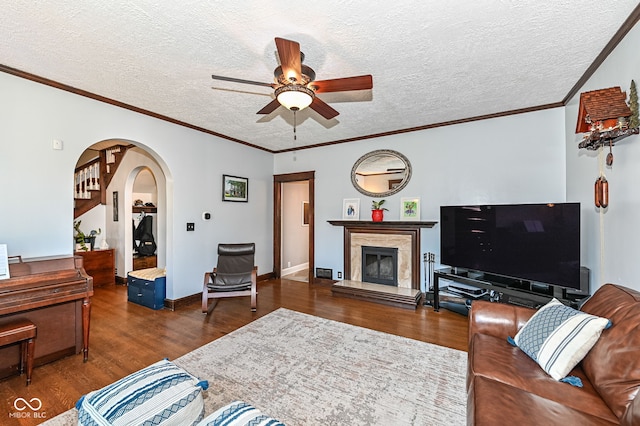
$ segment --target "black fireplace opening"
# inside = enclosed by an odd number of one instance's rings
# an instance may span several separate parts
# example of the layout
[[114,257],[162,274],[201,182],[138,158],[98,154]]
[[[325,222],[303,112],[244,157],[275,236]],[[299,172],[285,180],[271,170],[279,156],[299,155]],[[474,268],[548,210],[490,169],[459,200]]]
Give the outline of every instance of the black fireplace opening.
[[394,286],[398,286],[398,248],[382,247],[362,246],[362,281],[372,283]]

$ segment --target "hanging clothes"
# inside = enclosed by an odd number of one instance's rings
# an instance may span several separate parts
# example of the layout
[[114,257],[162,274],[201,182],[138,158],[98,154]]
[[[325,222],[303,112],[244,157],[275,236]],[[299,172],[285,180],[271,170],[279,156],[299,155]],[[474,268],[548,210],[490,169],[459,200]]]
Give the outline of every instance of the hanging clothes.
[[[153,227],[153,217],[149,215],[145,215],[137,226],[134,225],[134,230],[133,237],[135,249],[140,256],[149,256],[154,255],[157,248],[152,231]],[[137,244],[136,241],[140,241]]]

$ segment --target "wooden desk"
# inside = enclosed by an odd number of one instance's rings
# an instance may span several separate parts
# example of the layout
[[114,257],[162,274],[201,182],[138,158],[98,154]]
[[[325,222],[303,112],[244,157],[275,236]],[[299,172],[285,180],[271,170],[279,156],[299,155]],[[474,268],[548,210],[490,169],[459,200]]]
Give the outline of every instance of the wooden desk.
[[[83,257],[65,257],[21,262],[9,265],[11,278],[0,282],[0,318],[5,319],[16,317],[29,319],[38,327],[34,365],[41,365],[66,356],[82,352],[84,361],[88,360],[91,298],[93,294],[93,278],[87,275],[83,267]],[[16,362],[19,358],[18,346],[14,345],[0,349],[0,378],[19,373]]]
[[83,263],[85,271],[93,278],[94,286],[115,285],[115,249],[108,249],[104,250],[82,251],[75,252],[75,255],[82,256],[84,260]]

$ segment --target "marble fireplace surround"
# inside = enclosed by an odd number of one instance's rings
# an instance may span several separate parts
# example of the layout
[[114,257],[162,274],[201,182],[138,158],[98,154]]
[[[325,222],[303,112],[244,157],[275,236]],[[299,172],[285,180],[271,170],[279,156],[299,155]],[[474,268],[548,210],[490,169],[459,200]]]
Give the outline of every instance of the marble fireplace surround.
[[432,228],[436,222],[414,221],[389,221],[377,222],[365,221],[333,220],[328,222],[335,226],[342,226],[344,230],[343,246],[345,280],[359,281],[361,277],[361,247],[365,245],[381,247],[393,247],[398,248],[398,288],[420,289],[420,236],[421,228]]
[[397,279],[398,287],[405,288],[411,288],[412,280],[412,264],[411,260],[412,250],[412,235],[390,235],[378,233],[352,233],[350,241],[350,277],[346,279],[357,281],[362,281],[362,246],[366,246],[392,248],[398,248],[397,259]]

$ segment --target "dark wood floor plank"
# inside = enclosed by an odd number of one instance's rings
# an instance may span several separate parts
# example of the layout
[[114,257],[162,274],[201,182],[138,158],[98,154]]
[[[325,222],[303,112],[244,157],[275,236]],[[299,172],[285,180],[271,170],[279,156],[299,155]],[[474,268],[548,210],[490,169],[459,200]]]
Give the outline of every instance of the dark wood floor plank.
[[[0,425],[35,425],[71,408],[82,395],[113,382],[124,376],[163,358],[174,359],[200,346],[223,336],[281,307],[329,319],[466,351],[468,327],[466,317],[444,310],[436,313],[431,308],[420,306],[414,311],[375,303],[332,296],[330,286],[316,285],[282,279],[258,283],[258,310],[254,313],[250,310],[248,298],[221,299],[211,315],[202,315],[199,302],[172,312],[164,309],[156,311],[127,302],[126,286],[111,286],[95,288],[92,311],[89,362],[83,364],[81,355],[71,356],[34,369],[32,384],[26,388],[24,377],[13,376],[0,382]],[[17,398],[31,399],[38,398],[42,401],[42,409],[36,414],[28,409],[21,412],[13,407]]]

